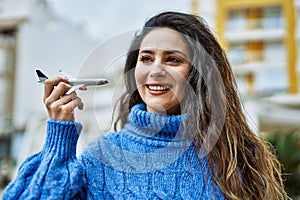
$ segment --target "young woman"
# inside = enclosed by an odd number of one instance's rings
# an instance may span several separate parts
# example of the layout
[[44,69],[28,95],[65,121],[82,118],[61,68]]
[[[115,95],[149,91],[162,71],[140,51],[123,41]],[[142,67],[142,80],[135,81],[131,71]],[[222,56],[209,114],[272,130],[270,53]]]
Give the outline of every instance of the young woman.
[[77,160],[76,155],[76,145],[82,125],[74,121],[74,108],[82,109],[83,104],[77,94],[63,95],[70,88],[65,79],[57,78],[47,80],[45,84],[44,100],[50,119],[47,125],[47,137],[45,145],[41,152],[30,157],[20,167],[17,178],[8,186],[4,194],[4,199],[202,199],[287,199],[281,178],[280,165],[265,143],[251,132],[246,122],[236,90],[234,77],[225,54],[206,24],[201,18],[188,14],[173,12],[163,12],[149,19],[140,32],[136,34],[128,52],[124,73],[126,89],[117,106],[118,113],[115,123],[116,132],[111,132],[100,137],[87,148]]

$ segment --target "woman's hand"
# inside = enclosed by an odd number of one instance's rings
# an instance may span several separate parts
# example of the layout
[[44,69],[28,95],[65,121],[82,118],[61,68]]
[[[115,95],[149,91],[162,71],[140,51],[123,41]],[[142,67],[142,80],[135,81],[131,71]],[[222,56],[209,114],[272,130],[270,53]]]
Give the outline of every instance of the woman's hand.
[[[56,78],[48,79],[45,81],[44,88],[44,96],[43,101],[45,105],[48,112],[49,117],[52,119],[59,121],[73,121],[75,120],[74,115],[74,110],[77,106],[81,111],[83,108],[83,104],[81,100],[76,94],[75,92],[72,93],[68,95],[64,95],[72,86],[68,84],[67,85],[68,79],[59,77]],[[87,88],[82,88],[83,90]]]

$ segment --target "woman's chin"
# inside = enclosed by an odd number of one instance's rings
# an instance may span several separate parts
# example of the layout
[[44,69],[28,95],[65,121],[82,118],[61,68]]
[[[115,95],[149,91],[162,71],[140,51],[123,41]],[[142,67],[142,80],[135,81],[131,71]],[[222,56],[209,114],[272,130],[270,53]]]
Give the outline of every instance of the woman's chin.
[[163,104],[147,104],[147,112],[156,113],[164,115],[171,115],[180,114],[180,111],[179,106],[170,107],[162,105]]

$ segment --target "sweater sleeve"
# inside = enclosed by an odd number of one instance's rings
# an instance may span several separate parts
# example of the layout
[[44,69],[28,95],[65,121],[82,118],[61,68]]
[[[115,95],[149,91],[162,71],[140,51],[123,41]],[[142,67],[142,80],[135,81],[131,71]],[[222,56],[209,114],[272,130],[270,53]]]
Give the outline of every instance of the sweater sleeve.
[[74,122],[66,122],[51,120],[47,121],[47,132],[46,141],[42,151],[27,158],[20,167],[17,176],[13,182],[9,184],[4,192],[3,197],[4,200],[17,199],[86,199],[86,181],[85,170],[82,164],[76,159],[76,145],[82,128],[81,124]]

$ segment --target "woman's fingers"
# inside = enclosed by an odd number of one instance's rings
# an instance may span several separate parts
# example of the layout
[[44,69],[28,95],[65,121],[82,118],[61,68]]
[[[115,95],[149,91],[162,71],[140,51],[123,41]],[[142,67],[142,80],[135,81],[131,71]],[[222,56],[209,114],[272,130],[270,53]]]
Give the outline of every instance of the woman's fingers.
[[74,119],[74,109],[77,107],[82,110],[83,108],[83,103],[81,99],[74,93],[71,93],[73,94],[63,96],[58,100],[54,102],[53,102],[47,107],[50,118],[57,120],[64,121],[73,121]]
[[83,109],[83,104],[81,98],[80,98],[75,94],[77,93],[71,93],[70,95],[66,95],[62,97],[54,103],[52,104],[56,107],[62,106],[67,108],[74,109],[77,107],[81,110]]
[[53,104],[54,106],[58,105],[56,106],[64,105],[68,103],[76,98],[78,98],[76,95],[76,93],[70,93],[72,94],[61,96],[60,96],[58,100],[56,100]]
[[56,78],[48,79],[45,81],[44,86],[44,99],[43,97],[44,103],[45,101],[49,96],[57,85],[61,82],[65,82],[69,81],[65,78],[57,77]]
[[[81,111],[83,108],[83,104],[81,100],[76,94],[75,92],[71,93],[72,94],[65,95],[65,94],[72,86],[67,83],[67,79],[66,79],[58,77],[56,78],[47,80],[45,83],[44,99],[44,103],[48,111],[49,117],[56,120],[65,121],[73,121],[74,119],[74,110],[77,106]],[[86,88],[81,88],[84,89]]]
[[74,110],[77,106],[81,111],[83,108],[83,103],[81,99],[77,96],[76,96],[71,100],[73,101],[71,101],[66,104],[64,104],[64,107],[67,109],[69,109]]
[[63,96],[65,95],[65,93],[73,86],[71,86],[68,84],[63,82],[59,82],[57,86],[53,89],[51,94],[45,99],[45,103],[51,103],[58,100],[59,99]]
[[69,96],[68,98],[63,98],[60,100],[52,104],[52,110],[51,108],[52,113],[51,114],[53,119],[63,121],[73,121],[74,119],[74,110],[77,106],[80,110],[81,109],[83,108],[83,104],[80,98],[75,95],[73,96],[72,94],[73,98],[70,100]]
[[85,86],[81,86],[79,89],[79,90],[86,91],[87,89],[87,87]]

